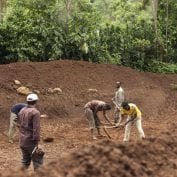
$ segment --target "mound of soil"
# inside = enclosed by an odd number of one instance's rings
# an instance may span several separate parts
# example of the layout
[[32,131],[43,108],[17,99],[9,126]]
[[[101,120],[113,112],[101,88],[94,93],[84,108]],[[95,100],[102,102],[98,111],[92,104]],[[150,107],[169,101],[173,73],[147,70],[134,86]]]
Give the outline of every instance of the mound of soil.
[[[123,177],[175,177],[177,173],[177,131],[173,128],[173,132],[164,132],[160,138],[150,137],[146,140],[136,143],[122,144],[106,140],[102,141],[65,156],[58,161],[54,161],[49,164],[38,173],[38,177],[118,177],[116,176]],[[15,173],[10,172],[9,174],[0,175],[2,177],[6,177],[9,175],[12,177],[17,177],[34,176],[26,174],[23,170]]]
[[[0,127],[0,169],[2,173],[0,176],[9,176],[13,177],[31,176],[23,171],[6,173],[9,169],[19,169],[21,157],[18,142],[18,135],[13,145],[9,145],[7,137],[3,133],[8,130],[9,122],[9,111],[12,105],[18,102],[25,102],[26,96],[17,94],[14,84],[14,80],[19,80],[23,85],[28,87],[33,90],[38,90],[40,99],[39,108],[42,114],[49,115],[41,119],[41,138],[44,142],[44,146],[46,154],[45,163],[45,169],[38,175],[46,177],[65,176],[72,177],[76,176],[80,177],[95,176],[115,176],[126,177],[135,176],[142,177],[147,176],[158,177],[175,177],[177,163],[176,136],[175,123],[177,120],[177,91],[170,86],[177,83],[176,75],[171,75],[147,73],[138,72],[130,68],[112,65],[102,64],[96,64],[79,61],[57,61],[38,63],[34,62],[16,63],[5,65],[0,65],[0,118],[1,122]],[[108,130],[111,136],[113,141],[106,140],[96,143],[90,139],[88,126],[83,109],[84,104],[93,99],[98,99],[109,102],[114,95],[116,89],[115,84],[116,81],[122,81],[126,99],[138,105],[143,114],[143,126],[147,140],[138,143],[134,142],[126,145],[121,143],[124,130]],[[46,91],[50,88],[61,88],[63,94],[50,94]],[[65,152],[71,152],[76,151],[58,161]],[[132,129],[131,139],[135,140],[135,130]],[[53,141],[49,143],[44,141],[48,137],[52,137]],[[113,109],[108,115],[113,119]],[[97,92],[88,92],[89,89],[97,90]],[[50,161],[54,161],[48,165],[47,165]]]
[[[137,104],[143,112],[143,115],[148,117],[160,115],[158,113],[164,111],[160,108],[168,106],[167,100],[169,96],[170,88],[170,84],[176,83],[176,77],[173,75],[163,75],[148,73],[141,73],[129,68],[112,65],[100,64],[96,64],[79,61],[52,61],[54,62],[35,63],[28,62],[22,63],[14,63],[6,65],[0,65],[0,102],[1,116],[0,118],[5,120],[8,115],[8,111],[13,104],[25,101],[26,96],[18,95],[14,87],[14,80],[19,80],[24,86],[28,86],[32,90],[36,90],[40,91],[39,98],[40,96],[40,108],[42,112],[47,114],[53,118],[60,118],[77,117],[83,114],[83,107],[86,102],[95,99],[100,99],[105,101],[112,102],[111,99],[114,95],[116,89],[115,84],[116,81],[122,81],[123,85],[122,85],[125,90],[126,95],[126,99]],[[50,88],[55,88],[57,87],[61,88],[63,92],[59,95],[55,94],[55,95],[48,94],[47,91]],[[99,91],[95,93],[88,92],[88,89],[95,89]]]
[[157,138],[151,137],[147,140],[143,142],[137,143],[127,144],[127,145],[109,141],[103,141],[84,149],[79,152],[75,152],[56,163],[52,163],[41,172],[39,176],[53,177],[57,176],[68,177],[117,177],[117,176],[122,177],[148,177],[152,176],[157,177],[175,177],[177,173],[177,141],[176,130],[172,136],[169,132],[164,133],[161,138]]

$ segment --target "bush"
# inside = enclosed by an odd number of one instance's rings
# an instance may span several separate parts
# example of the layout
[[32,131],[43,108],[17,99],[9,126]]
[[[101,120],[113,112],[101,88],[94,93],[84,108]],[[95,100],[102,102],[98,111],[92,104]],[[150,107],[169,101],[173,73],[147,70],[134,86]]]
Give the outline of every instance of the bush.
[[159,73],[164,73],[173,74],[177,73],[177,66],[176,64],[166,63],[158,61],[156,61],[154,60],[147,68],[147,70],[152,72]]

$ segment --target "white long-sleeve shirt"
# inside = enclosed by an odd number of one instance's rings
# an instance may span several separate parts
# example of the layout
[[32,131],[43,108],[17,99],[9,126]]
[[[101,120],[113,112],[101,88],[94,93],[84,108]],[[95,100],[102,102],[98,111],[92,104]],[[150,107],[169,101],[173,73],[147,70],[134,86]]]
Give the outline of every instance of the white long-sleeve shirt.
[[120,108],[122,103],[124,100],[124,89],[123,91],[122,87],[119,87],[115,94],[115,96],[112,100],[113,102],[116,106],[116,107]]

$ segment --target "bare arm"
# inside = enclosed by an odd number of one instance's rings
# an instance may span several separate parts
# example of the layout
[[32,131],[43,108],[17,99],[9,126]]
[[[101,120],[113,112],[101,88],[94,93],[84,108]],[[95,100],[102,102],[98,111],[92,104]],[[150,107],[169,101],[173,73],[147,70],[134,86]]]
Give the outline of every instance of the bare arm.
[[137,117],[137,115],[133,115],[135,116],[131,116],[131,118],[125,122],[125,126],[126,125],[130,122],[133,122]]
[[107,111],[103,110],[103,116],[107,122],[109,122],[112,126],[113,124],[110,120],[108,116],[107,117],[106,112]]
[[[118,123],[116,123],[117,128],[119,126],[126,126],[128,123],[132,121],[132,119],[128,120],[129,121],[125,120],[127,121],[122,121],[122,117],[124,120],[127,116],[127,115],[119,113],[119,119]],[[133,120],[134,120],[134,119],[133,118]],[[121,122],[122,122],[122,123],[121,124]]]

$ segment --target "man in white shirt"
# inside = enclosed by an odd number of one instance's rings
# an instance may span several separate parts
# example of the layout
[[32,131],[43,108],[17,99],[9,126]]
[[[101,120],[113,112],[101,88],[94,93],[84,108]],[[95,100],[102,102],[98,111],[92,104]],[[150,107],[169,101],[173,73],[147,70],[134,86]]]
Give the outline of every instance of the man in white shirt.
[[112,100],[115,106],[115,123],[117,123],[119,118],[119,114],[121,106],[121,105],[124,101],[124,91],[122,87],[121,88],[121,83],[122,82],[118,81],[116,83],[117,92],[116,90],[115,97],[112,98]]

